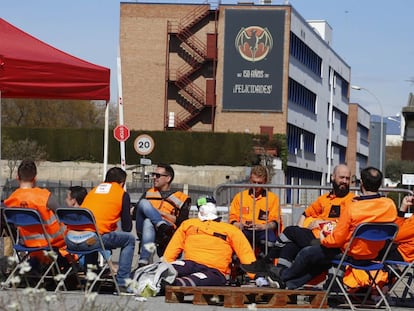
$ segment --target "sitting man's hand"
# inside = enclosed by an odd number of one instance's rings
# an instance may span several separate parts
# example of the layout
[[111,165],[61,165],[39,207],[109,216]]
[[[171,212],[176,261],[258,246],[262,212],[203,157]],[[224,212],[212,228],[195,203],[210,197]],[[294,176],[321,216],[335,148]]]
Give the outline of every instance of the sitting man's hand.
[[237,222],[234,222],[231,224],[240,229],[244,228],[243,227],[243,225],[241,223]]
[[319,224],[325,221],[321,220],[317,220],[319,219],[315,220],[313,220],[310,224],[309,222],[308,229],[310,229],[311,230],[315,228],[319,228]]

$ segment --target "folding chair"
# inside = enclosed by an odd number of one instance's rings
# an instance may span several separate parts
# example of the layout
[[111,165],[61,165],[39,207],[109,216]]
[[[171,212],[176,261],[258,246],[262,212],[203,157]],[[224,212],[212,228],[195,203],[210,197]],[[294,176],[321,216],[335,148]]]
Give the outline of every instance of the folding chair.
[[[57,252],[52,246],[50,237],[46,230],[45,224],[39,213],[36,210],[27,208],[18,208],[11,207],[9,208],[3,208],[3,214],[8,231],[12,239],[13,247],[17,256],[18,262],[4,283],[2,284],[1,289],[9,288],[13,280],[20,274],[24,279],[27,286],[30,286],[28,279],[28,277],[39,279],[34,288],[37,289],[44,283],[45,279],[51,279],[57,284],[54,278],[61,273],[58,263],[58,257]],[[39,251],[47,252],[51,261],[45,266],[45,270],[36,275],[35,276],[34,271],[22,271],[26,269],[23,267],[29,263],[30,255],[31,253]],[[47,241],[47,245],[40,247],[29,247],[24,245],[22,239],[19,234],[19,228],[27,227],[25,228],[31,230],[34,228],[28,228],[31,226],[35,226],[40,230],[32,232]],[[64,289],[66,290],[64,283],[63,285]],[[57,285],[55,291],[58,289]]]
[[[100,247],[88,250],[75,250],[67,248],[69,253],[78,255],[80,258],[95,252],[99,252],[103,261],[103,266],[95,279],[90,283],[89,288],[85,286],[85,292],[91,293],[98,281],[108,281],[108,279],[103,277],[104,272],[109,270],[111,277],[110,281],[114,284],[118,296],[120,293],[119,287],[115,277],[115,273],[113,270],[112,260],[105,247],[96,224],[95,218],[91,211],[86,208],[70,208],[58,208],[56,211],[57,216],[62,223],[70,227],[71,230],[79,231],[83,231],[85,227],[92,228],[98,237],[99,246]],[[65,274],[69,275],[70,271]]]
[[[329,295],[335,281],[352,311],[357,309],[352,302],[340,278],[338,278],[342,269],[343,271],[348,266],[357,269],[365,271],[369,278],[369,284],[367,293],[364,296],[361,305],[362,306],[366,305],[367,300],[370,296],[372,287],[374,287],[380,295],[386,306],[387,310],[391,311],[391,308],[384,294],[376,281],[376,278],[380,270],[384,269],[384,262],[394,239],[398,231],[398,226],[394,223],[363,223],[358,226],[353,233],[350,242],[339,260],[337,259],[331,260],[334,268],[334,273],[323,298],[320,304],[320,310]],[[389,242],[386,250],[383,256],[379,261],[374,258],[368,260],[358,260],[354,259],[349,255],[356,242],[362,240],[376,242]],[[374,272],[373,276],[370,272]]]
[[[389,278],[396,277],[396,281],[392,285],[389,290],[389,293],[393,293],[395,295],[395,299],[400,301],[404,301],[409,294],[411,299],[414,298],[413,278],[414,266],[414,261],[410,262],[390,260],[385,260],[384,264],[389,274]],[[384,300],[381,298],[377,304],[377,308],[381,305]],[[403,284],[403,288],[401,292],[400,284]],[[398,287],[400,290],[397,291]],[[402,270],[399,269],[402,268]]]

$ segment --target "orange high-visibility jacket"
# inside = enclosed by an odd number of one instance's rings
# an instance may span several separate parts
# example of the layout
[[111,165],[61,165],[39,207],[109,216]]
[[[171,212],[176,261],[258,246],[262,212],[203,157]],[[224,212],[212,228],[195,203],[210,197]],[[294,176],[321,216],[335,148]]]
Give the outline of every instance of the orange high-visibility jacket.
[[262,194],[257,197],[254,196],[254,191],[248,189],[236,194],[231,202],[229,214],[229,222],[231,223],[235,222],[246,223],[246,221],[251,221],[255,224],[263,224],[273,222],[277,222],[281,228],[281,215],[279,215],[279,199],[277,195],[267,190],[263,190]]
[[[184,194],[183,192],[177,191],[173,193],[169,196],[167,198],[163,199],[159,191],[154,188],[150,188],[145,194],[145,199],[149,200],[152,206],[157,209],[164,212],[174,216],[178,217],[180,212],[184,205],[189,199],[188,195]],[[168,219],[163,216],[164,219],[170,223],[175,227],[175,224]]]
[[[125,191],[121,185],[115,182],[109,183],[102,183],[90,191],[85,198],[81,206],[90,210],[93,214],[95,218],[97,226],[100,234],[108,233],[117,230],[117,223],[120,219],[121,216],[123,196]],[[90,230],[92,229],[84,227],[83,230]]]
[[[349,192],[345,197],[338,197],[331,192],[330,193],[321,195],[312,203],[305,209],[304,214],[306,218],[303,224],[303,228],[307,228],[312,221],[317,220],[324,220],[328,221],[337,220],[341,214],[341,210],[346,202],[350,202],[355,197],[355,193]],[[318,239],[320,235],[320,227],[312,228],[313,235]]]
[[[326,238],[322,240],[322,245],[332,248],[341,248],[343,251],[347,246],[353,233],[357,226],[362,223],[373,222],[394,222],[397,217],[397,209],[394,203],[390,198],[376,196],[365,196],[357,197],[351,202],[346,204],[345,208],[341,210],[341,214],[335,229]],[[384,244],[383,242],[373,242],[360,240],[355,242],[350,254],[354,259],[371,259],[377,256],[378,252],[383,248]]]
[[399,230],[394,242],[398,244],[398,251],[406,262],[410,262],[414,260],[414,215],[406,219],[403,217],[398,217],[396,221],[399,227]]
[[168,262],[172,262],[179,258],[180,254],[184,252],[184,259],[196,262],[218,270],[225,275],[230,274],[230,264],[232,260],[232,255],[234,251],[242,264],[248,264],[256,260],[251,246],[241,230],[230,224],[212,220],[210,221],[202,221],[197,218],[192,218],[183,222],[178,228],[169,243],[164,253],[163,258]]
[[[47,189],[35,188],[31,188],[25,189],[19,188],[12,193],[4,202],[4,205],[8,207],[14,207],[29,208],[38,211],[45,224],[45,228],[53,246],[58,248],[65,247],[63,236],[64,227],[61,225],[53,211],[47,208],[47,203],[51,193]],[[27,226],[23,228],[19,228],[19,235],[25,246],[32,247],[43,247],[48,245],[46,237],[42,233],[42,228],[38,224],[33,226]]]

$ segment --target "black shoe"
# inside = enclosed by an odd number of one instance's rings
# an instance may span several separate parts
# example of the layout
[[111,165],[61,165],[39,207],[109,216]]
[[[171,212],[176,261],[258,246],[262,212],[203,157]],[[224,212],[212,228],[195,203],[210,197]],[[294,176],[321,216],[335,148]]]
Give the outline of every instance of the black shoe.
[[268,270],[268,280],[270,284],[271,288],[272,287],[283,289],[286,288],[286,284],[285,283],[282,279],[281,276],[281,272],[282,272],[284,268],[277,266],[275,266]]
[[148,265],[150,264],[148,263],[139,262],[138,264],[138,268],[141,268]]
[[164,223],[157,228],[156,237],[156,243],[163,248],[167,247],[166,246],[169,242],[174,232],[174,228],[171,226]]
[[249,264],[240,264],[240,267],[244,272],[257,274],[258,273],[266,273],[270,270],[273,265],[271,264],[266,263],[263,259],[259,259]]

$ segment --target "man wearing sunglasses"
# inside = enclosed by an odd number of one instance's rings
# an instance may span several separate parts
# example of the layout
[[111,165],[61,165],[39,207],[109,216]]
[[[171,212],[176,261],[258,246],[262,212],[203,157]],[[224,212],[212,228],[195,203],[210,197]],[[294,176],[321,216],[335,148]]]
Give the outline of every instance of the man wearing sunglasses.
[[176,228],[185,220],[188,219],[191,201],[189,197],[182,192],[171,190],[171,184],[174,178],[174,170],[169,164],[158,164],[155,170],[152,174],[153,180],[153,187],[145,192],[136,206],[136,228],[137,234],[140,239],[140,251],[138,265],[141,267],[149,264],[152,254],[150,246],[154,243],[157,245],[157,252],[158,256],[162,256],[167,245]]

